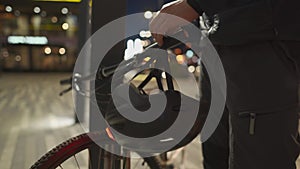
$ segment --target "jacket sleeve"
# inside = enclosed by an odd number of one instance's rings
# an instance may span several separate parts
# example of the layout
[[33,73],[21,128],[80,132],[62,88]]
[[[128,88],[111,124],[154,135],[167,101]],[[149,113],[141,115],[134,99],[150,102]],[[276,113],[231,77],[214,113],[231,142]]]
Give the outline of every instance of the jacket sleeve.
[[209,15],[213,15],[228,8],[229,6],[227,5],[229,5],[227,0],[187,0],[187,3],[198,12],[199,15],[202,15],[203,11],[204,12]]
[[201,9],[199,0],[187,0],[187,2],[199,15],[203,15],[202,14],[204,11]]

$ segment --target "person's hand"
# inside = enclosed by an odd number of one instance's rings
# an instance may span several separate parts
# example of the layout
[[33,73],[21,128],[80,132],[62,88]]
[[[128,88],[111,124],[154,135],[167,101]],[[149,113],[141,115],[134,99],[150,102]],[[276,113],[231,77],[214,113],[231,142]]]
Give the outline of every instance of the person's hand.
[[[171,34],[177,31],[179,28],[187,23],[186,21],[190,22],[198,18],[199,14],[185,1],[187,0],[179,0],[164,5],[161,10],[157,13],[150,23],[149,27],[153,37],[161,47],[162,43],[163,45],[163,35],[167,34]],[[175,17],[169,17],[166,14],[174,15],[181,18],[183,19],[175,19]]]

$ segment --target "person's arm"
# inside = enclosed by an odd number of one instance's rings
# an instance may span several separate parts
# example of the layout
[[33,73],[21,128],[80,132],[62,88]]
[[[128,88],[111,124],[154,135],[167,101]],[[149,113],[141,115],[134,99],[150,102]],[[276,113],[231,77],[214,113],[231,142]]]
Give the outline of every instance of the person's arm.
[[[196,5],[197,3],[190,5],[188,1],[193,1],[191,0],[178,0],[180,1],[175,1],[167,4],[162,7],[162,8],[152,20],[149,25],[153,38],[157,41],[159,45],[163,45],[163,34],[171,33],[176,31],[179,28],[185,24],[187,23],[180,20],[174,20],[169,18],[166,14],[174,15],[183,19],[190,22],[198,18],[200,14],[201,10]],[[194,9],[197,8],[198,10]]]

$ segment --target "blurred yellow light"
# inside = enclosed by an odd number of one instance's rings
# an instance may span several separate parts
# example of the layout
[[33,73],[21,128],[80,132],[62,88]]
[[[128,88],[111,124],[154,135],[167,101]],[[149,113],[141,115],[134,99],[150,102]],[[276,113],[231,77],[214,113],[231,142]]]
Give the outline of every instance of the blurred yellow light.
[[182,55],[178,55],[177,54],[176,59],[179,64],[183,64],[185,61],[185,57]]
[[143,61],[148,62],[151,58],[150,57],[147,57],[143,59],[145,60]]
[[64,30],[68,30],[69,28],[69,24],[67,23],[63,23],[62,26],[63,31]]

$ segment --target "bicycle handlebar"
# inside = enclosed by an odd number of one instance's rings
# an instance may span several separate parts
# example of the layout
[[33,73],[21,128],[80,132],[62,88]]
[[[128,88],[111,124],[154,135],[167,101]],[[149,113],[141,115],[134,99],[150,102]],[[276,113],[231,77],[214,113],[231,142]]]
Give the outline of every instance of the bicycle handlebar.
[[71,78],[60,80],[60,85],[71,85],[72,83],[72,76]]
[[[151,45],[144,49],[144,52],[140,54],[137,54],[135,58],[132,59],[134,60],[135,59],[139,59],[138,57],[140,56],[149,49],[157,48],[165,50],[172,48],[178,45],[184,43],[177,39],[186,39],[186,36],[183,30],[182,30],[180,31],[179,31],[173,35],[171,36],[173,37],[168,36],[164,37],[164,42],[162,46],[159,46],[157,42]],[[105,78],[111,76],[118,67],[120,65],[118,64],[110,66],[101,68],[102,69],[98,72],[101,73],[97,75],[99,75],[103,78]],[[133,60],[131,59],[128,59],[127,63],[131,63],[129,62]],[[126,62],[124,63],[126,64]]]
[[[125,62],[123,66],[125,66],[122,68],[126,68],[130,69],[127,64],[134,64],[134,61],[137,60],[144,60],[143,55],[143,53],[147,51],[149,49],[153,48],[157,48],[165,50],[172,48],[173,48],[178,45],[184,43],[177,39],[186,39],[186,35],[185,35],[184,31],[181,30],[174,34],[173,34],[171,38],[170,36],[164,37],[164,42],[162,46],[159,46],[158,43],[154,43],[146,48],[145,48],[144,52],[140,54],[138,54],[133,58],[126,61]],[[114,74],[115,70],[121,65],[118,64],[110,66],[101,68],[100,68],[98,72],[98,78],[106,78]],[[72,85],[73,79],[73,77],[70,78],[61,80],[60,81],[60,85]],[[60,95],[62,95],[67,92],[71,90],[72,87],[69,88],[61,92]],[[88,76],[86,77],[80,77],[80,81],[91,78]],[[77,81],[78,79],[76,78],[75,80]]]
[[170,36],[166,36],[163,38],[163,42],[162,46],[159,46],[157,42],[149,46],[144,50],[146,50],[150,48],[159,48],[164,50],[175,47],[176,46],[181,43],[182,43],[179,39],[184,40],[182,39],[186,39],[186,36],[183,30],[181,30],[172,35],[172,37]]

